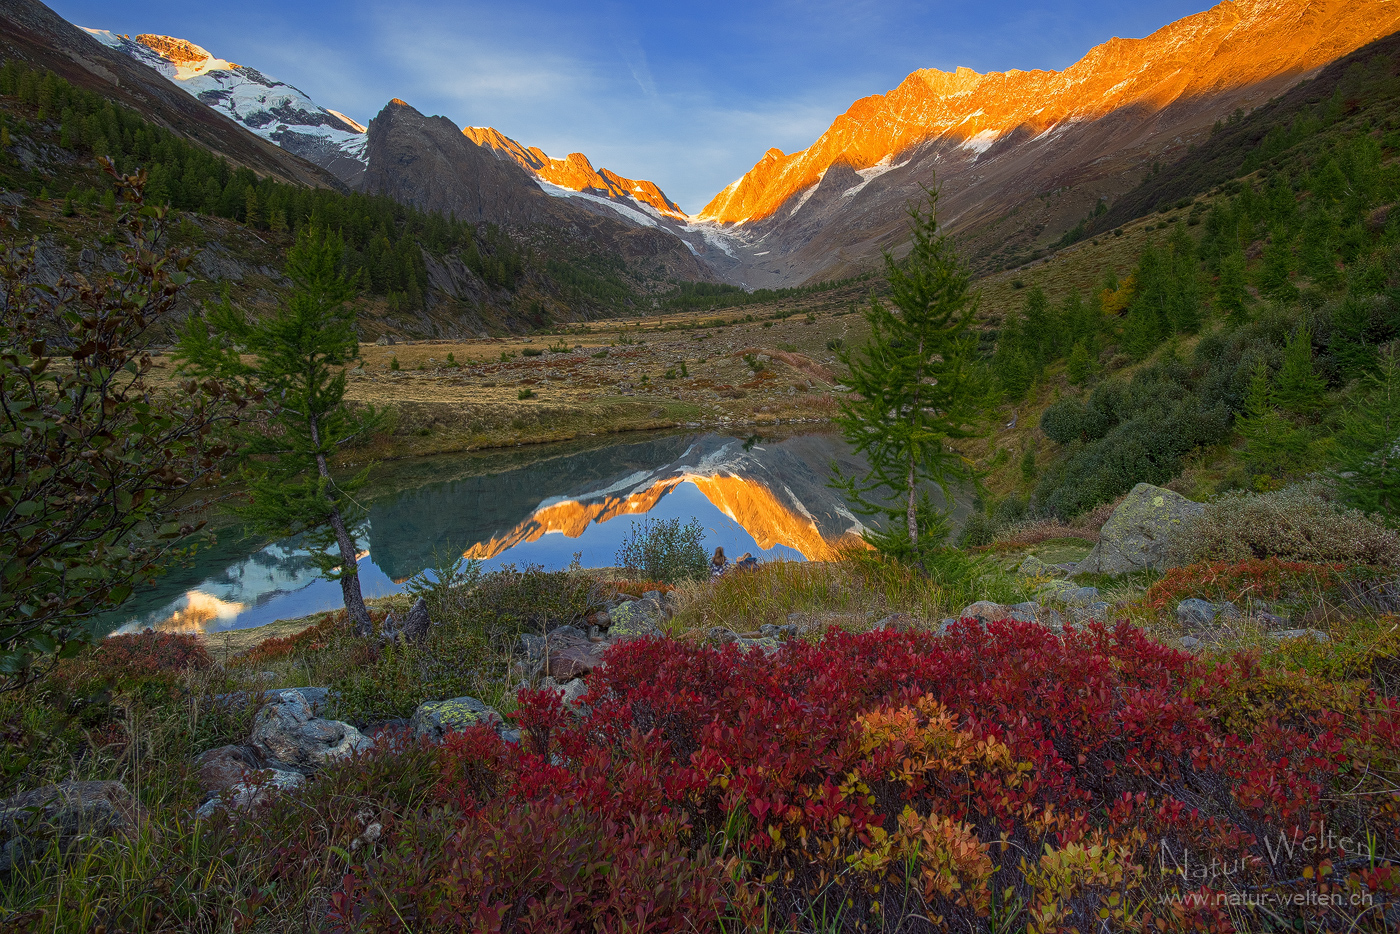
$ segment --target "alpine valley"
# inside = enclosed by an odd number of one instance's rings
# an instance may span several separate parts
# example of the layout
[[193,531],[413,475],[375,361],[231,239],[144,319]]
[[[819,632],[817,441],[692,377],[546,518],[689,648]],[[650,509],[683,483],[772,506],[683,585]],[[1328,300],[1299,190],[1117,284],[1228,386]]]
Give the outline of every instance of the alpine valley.
[[[126,37],[88,28],[94,39],[147,65],[250,130],[325,169],[356,190],[383,191],[407,203],[518,228],[564,218],[589,230],[635,265],[641,255],[658,258],[669,277],[704,281],[717,279],[750,289],[791,287],[854,276],[878,266],[882,250],[901,248],[905,206],[936,178],[943,196],[943,219],[981,269],[996,268],[1045,250],[1103,204],[1111,205],[1161,163],[1169,163],[1206,139],[1216,122],[1272,99],[1330,63],[1400,28],[1400,6],[1390,0],[1229,0],[1209,10],[1165,26],[1145,39],[1112,39],[1063,72],[914,71],[895,89],[858,100],[807,149],[787,154],[772,148],[750,169],[691,218],[655,184],[594,166],[582,152],[556,158],[490,127],[463,127],[463,137],[505,164],[491,167],[474,150],[449,136],[440,118],[425,120],[402,101],[393,102],[365,128],[250,66],[232,64],[183,39],[149,35]],[[585,212],[677,237],[701,263],[688,262],[683,247],[656,236],[630,238],[617,226],[581,219]],[[559,199],[553,206],[534,196],[536,189]]]

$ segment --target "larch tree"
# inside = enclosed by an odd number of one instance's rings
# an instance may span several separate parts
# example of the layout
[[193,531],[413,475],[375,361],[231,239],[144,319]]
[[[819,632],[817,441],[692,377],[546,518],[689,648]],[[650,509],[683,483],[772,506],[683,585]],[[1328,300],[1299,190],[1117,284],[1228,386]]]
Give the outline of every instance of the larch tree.
[[247,380],[267,401],[258,430],[245,433],[242,470],[249,494],[246,504],[234,509],[253,532],[273,536],[302,535],[324,577],[340,582],[345,607],[360,635],[371,635],[372,625],[358,576],[357,524],[363,512],[354,495],[367,478],[368,467],[351,477],[336,477],[328,466],[338,449],[373,430],[380,420],[374,409],[352,410],[345,404],[346,368],[360,355],[353,308],[348,303],[357,294],[356,282],[342,270],[343,242],[335,235],[311,227],[300,233],[288,256],[286,273],[294,284],[289,296],[273,315],[251,322],[227,300],[200,317],[192,317],[181,336],[178,354],[182,370],[197,375],[213,374]]
[[953,484],[975,480],[972,463],[950,447],[950,442],[972,437],[990,393],[984,369],[975,361],[975,340],[967,333],[978,303],[971,290],[969,273],[950,238],[937,230],[937,193],[930,190],[926,206],[912,205],[908,210],[913,247],[903,261],[885,253],[885,275],[891,291],[887,302],[872,296],[864,312],[871,331],[865,347],[840,352],[852,393],[843,400],[836,422],[856,453],[866,459],[867,471],[860,477],[838,475],[836,481],[864,514],[884,516],[886,526],[868,533],[873,545],[895,558],[923,567],[931,552],[944,544],[948,529],[946,517],[932,504],[927,485],[937,485],[949,501]]

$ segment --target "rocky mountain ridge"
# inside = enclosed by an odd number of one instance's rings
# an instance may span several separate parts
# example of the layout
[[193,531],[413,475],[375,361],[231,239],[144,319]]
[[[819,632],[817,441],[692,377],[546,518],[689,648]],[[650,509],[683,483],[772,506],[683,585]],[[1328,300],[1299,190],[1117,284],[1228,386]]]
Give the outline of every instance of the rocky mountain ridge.
[[903,206],[935,178],[941,189],[944,222],[957,232],[971,233],[1039,197],[1070,192],[1072,196],[1038,207],[979,246],[987,253],[1018,231],[1027,242],[1052,240],[1105,199],[1113,199],[1133,186],[1154,161],[1169,159],[1208,134],[1215,120],[1261,104],[1327,64],[1400,29],[1400,4],[1387,0],[1227,0],[1209,11],[1177,21],[1142,39],[1112,39],[1063,72],[1015,71],[982,75],[962,67],[951,73],[928,69],[915,72],[891,92],[858,100],[808,149],[788,154],[772,148],[751,170],[717,195],[697,217],[738,241],[739,276],[750,286],[776,286],[838,276],[873,264],[881,249],[895,247],[903,238]]

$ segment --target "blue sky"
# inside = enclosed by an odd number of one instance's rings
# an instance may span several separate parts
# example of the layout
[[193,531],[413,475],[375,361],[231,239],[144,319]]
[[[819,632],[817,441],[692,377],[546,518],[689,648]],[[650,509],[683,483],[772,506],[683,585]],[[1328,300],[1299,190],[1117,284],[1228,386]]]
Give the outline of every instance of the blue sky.
[[559,158],[574,150],[625,176],[651,179],[692,213],[774,146],[788,152],[808,146],[855,99],[891,89],[916,68],[967,66],[979,71],[1065,67],[1112,36],[1139,37],[1211,5],[1210,0],[924,0],[746,0],[713,0],[570,3],[509,0],[317,0],[240,0],[215,4],[169,0],[48,0],[55,10],[74,23],[125,33],[161,33],[191,40],[218,55],[296,85],[318,102],[367,123],[391,97],[403,98],[425,113],[446,115],[460,125],[488,125]]

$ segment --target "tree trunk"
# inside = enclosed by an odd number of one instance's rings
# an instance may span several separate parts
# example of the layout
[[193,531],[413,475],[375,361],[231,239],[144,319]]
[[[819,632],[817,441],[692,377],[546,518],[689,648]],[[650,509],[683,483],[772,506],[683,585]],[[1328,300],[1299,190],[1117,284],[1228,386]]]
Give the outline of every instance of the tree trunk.
[[[357,554],[354,541],[350,536],[338,508],[332,499],[329,505],[330,523],[334,532],[341,557],[340,581],[344,604],[348,614],[355,625],[356,635],[367,638],[373,634],[373,624],[363,598],[358,573]],[[324,455],[320,451],[319,427],[314,415],[310,420],[312,439],[317,448],[316,460],[320,476],[327,481],[332,481]]]
[[915,461],[911,454],[908,476],[908,496],[906,516],[907,528],[912,545],[917,549],[918,543],[918,532],[916,508],[916,482]]

